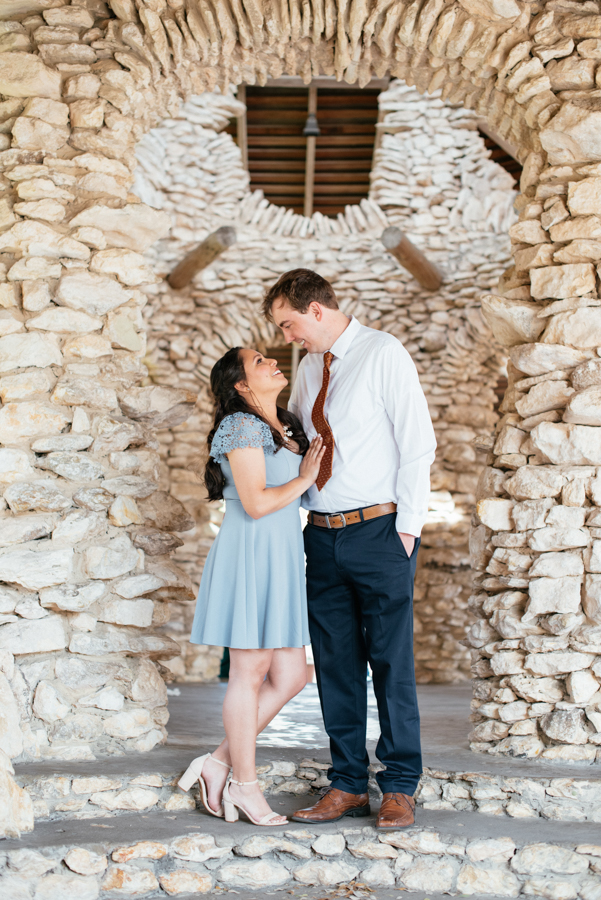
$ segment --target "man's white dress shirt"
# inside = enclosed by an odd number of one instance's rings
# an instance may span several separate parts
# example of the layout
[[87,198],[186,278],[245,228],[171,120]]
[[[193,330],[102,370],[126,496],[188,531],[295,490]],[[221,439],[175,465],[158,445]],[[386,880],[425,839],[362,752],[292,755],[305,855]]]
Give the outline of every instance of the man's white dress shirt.
[[[314,484],[302,498],[304,508],[323,513],[332,513],[389,502],[397,503],[396,529],[400,532],[419,536],[427,515],[431,465],[434,459],[436,443],[428,408],[413,361],[401,343],[391,335],[362,325],[352,316],[350,323],[330,349],[333,355],[329,388],[323,411],[333,433],[335,444],[331,477],[320,492]],[[317,435],[310,416],[322,384],[323,374],[323,354],[308,354],[301,361],[288,408],[300,419],[309,440]]]

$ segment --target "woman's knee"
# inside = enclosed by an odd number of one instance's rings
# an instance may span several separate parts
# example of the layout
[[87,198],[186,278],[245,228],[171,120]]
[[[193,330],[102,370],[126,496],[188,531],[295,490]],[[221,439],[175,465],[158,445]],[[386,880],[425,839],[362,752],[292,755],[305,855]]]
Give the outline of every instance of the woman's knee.
[[271,661],[270,655],[266,650],[265,652],[257,651],[236,650],[231,652],[231,658],[229,682],[242,683],[246,686],[259,690],[269,670]]

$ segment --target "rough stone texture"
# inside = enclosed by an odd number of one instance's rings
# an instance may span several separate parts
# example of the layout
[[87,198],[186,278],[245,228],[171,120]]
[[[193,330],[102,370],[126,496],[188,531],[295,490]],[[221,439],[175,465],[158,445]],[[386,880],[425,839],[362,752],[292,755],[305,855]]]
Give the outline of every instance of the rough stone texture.
[[[188,101],[177,118],[150,132],[139,144],[135,189],[145,203],[160,205],[172,216],[172,232],[149,253],[156,271],[167,271],[199,239],[226,219],[236,224],[239,239],[234,250],[223,255],[185,291],[172,292],[164,283],[144,289],[150,300],[148,348],[155,382],[199,394],[195,414],[161,435],[161,485],[182,502],[194,520],[181,521],[176,509],[168,514],[160,494],[136,503],[149,524],[172,531],[188,531],[174,556],[186,566],[196,586],[221,514],[203,502],[204,493],[193,470],[209,429],[211,405],[206,391],[210,368],[221,353],[224,333],[230,345],[256,343],[257,337],[269,348],[281,344],[281,337],[257,315],[256,302],[281,271],[299,265],[310,265],[332,280],[343,307],[367,324],[392,332],[404,342],[416,361],[435,421],[439,450],[434,470],[431,518],[423,535],[416,589],[416,662],[420,682],[463,680],[468,674],[469,658],[461,644],[470,617],[466,607],[469,588],[467,529],[481,463],[471,442],[494,424],[494,394],[486,385],[495,385],[502,357],[477,309],[475,284],[482,290],[493,288],[508,258],[500,232],[513,222],[511,180],[486,160],[482,145],[471,130],[473,116],[396,84],[379,98],[382,111],[391,126],[401,117],[411,132],[386,135],[377,154],[370,201],[329,222],[318,214],[306,221],[267,204],[259,192],[249,194],[238,151],[228,135],[214,135],[237,106],[233,97],[201,96]],[[427,293],[387,255],[377,240],[387,222],[398,224],[447,272],[445,286],[434,296]],[[194,607],[174,607],[168,633],[182,645],[183,656],[169,664],[177,679],[200,680],[216,677],[220,650],[187,644]],[[183,175],[194,180],[197,192],[182,203],[179,183]],[[453,147],[461,166],[444,157],[442,143]],[[547,324],[540,319],[532,326],[539,335]],[[206,162],[198,163],[199,147],[206,148]],[[164,153],[166,145],[172,147],[177,163]],[[424,189],[418,184],[422,178],[431,182]]]
[[[0,410],[0,441],[37,467],[31,439],[71,432],[95,437],[86,453],[104,468],[56,476],[57,491],[77,506],[106,516],[106,534],[74,543],[72,566],[47,537],[35,538],[40,547],[3,548],[0,576],[32,592],[74,579],[82,558],[106,582],[131,574],[166,574],[159,596],[180,594],[172,633],[185,643],[191,613],[181,605],[191,588],[162,558],[108,548],[135,523],[105,513],[115,500],[98,483],[128,478],[155,485],[147,474],[124,476],[105,453],[126,451],[130,443],[156,450],[155,436],[143,427],[117,448],[100,428],[99,411],[125,412],[107,404],[123,397],[129,416],[146,425],[172,423],[173,432],[160,436],[164,467],[161,486],[186,505],[198,524],[177,554],[196,579],[220,517],[208,511],[187,464],[207,432],[207,373],[226,343],[275,343],[274,329],[258,321],[253,305],[282,270],[303,262],[331,277],[345,310],[400,336],[416,360],[441,441],[434,479],[433,515],[426,529],[416,594],[416,656],[422,681],[466,677],[468,657],[457,647],[468,625],[466,525],[474,501],[555,499],[560,508],[590,510],[582,526],[559,521],[523,531],[475,519],[471,550],[475,581],[469,609],[479,622],[468,637],[475,679],[474,750],[591,761],[596,755],[595,709],[587,713],[586,745],[549,737],[562,706],[529,710],[532,731],[526,734],[505,679],[525,675],[541,679],[594,669],[599,636],[580,610],[532,613],[502,595],[529,592],[530,573],[542,553],[576,553],[597,537],[595,511],[601,497],[594,403],[570,394],[572,370],[601,347],[597,288],[601,122],[592,74],[601,32],[597,4],[518,4],[511,0],[463,0],[456,6],[430,2],[344,11],[308,2],[288,20],[246,0],[233,17],[156,4],[139,6],[139,25],[130,6],[44,9],[45,23],[25,19],[18,3],[6,13],[0,58],[2,206],[2,303],[19,313],[3,317],[0,340],[0,371],[57,368],[51,397],[13,399]],[[316,213],[310,220],[269,205],[259,193],[250,194],[234,141],[219,130],[241,110],[229,86],[285,73],[305,78],[322,73],[362,86],[386,73],[399,80],[380,98],[384,136],[375,158],[370,198],[331,221]],[[164,652],[171,642],[151,635],[132,636],[126,626],[98,625],[92,610],[79,621],[60,611],[36,621],[35,600],[15,607],[15,621],[1,625],[21,649],[29,636],[39,646],[38,622],[75,654],[85,647],[120,653]],[[177,296],[153,279],[224,220],[239,229],[238,247],[200,274],[189,290]],[[446,271],[443,290],[427,298],[376,243],[387,223],[400,225]],[[516,149],[523,168],[515,223],[508,177],[490,164],[475,130],[475,115],[483,116]],[[512,354],[498,432],[493,392],[502,359],[480,314],[479,292],[496,292],[482,304]],[[173,665],[180,678],[212,675],[218,654],[201,650]],[[167,389],[201,395],[194,416],[173,426],[189,402],[139,404]],[[79,713],[60,721],[54,745],[65,747],[90,725]],[[50,742],[41,725],[23,752],[43,755]],[[98,309],[98,314],[55,304],[74,300],[71,278],[78,279],[77,299]],[[130,194],[136,141],[143,165],[135,176],[139,203]],[[431,883],[447,884],[456,874],[442,861]],[[497,278],[507,261],[506,231],[514,244],[516,265]],[[118,869],[107,873],[107,884],[129,884],[130,872]],[[478,487],[476,447],[490,451]],[[152,379],[136,361],[145,356],[148,333]],[[166,133],[184,150],[166,158]],[[141,135],[169,116],[171,121],[140,142]],[[188,190],[191,159],[198,193]],[[18,465],[28,486],[38,479]],[[201,97],[178,110],[179,98]]]

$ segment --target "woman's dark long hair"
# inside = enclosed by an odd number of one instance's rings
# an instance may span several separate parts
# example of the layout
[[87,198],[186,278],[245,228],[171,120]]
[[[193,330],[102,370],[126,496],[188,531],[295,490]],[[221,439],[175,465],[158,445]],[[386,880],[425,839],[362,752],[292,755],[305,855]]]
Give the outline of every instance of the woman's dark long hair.
[[[270,428],[277,450],[285,445],[281,435],[269,422],[247,403],[243,396],[236,389],[235,385],[246,379],[243,361],[239,351],[243,348],[237,347],[228,351],[214,366],[211,372],[211,386],[215,407],[213,427],[207,438],[209,454],[215,433],[222,420],[227,416],[237,412],[250,414],[262,421]],[[225,485],[225,479],[220,465],[209,456],[204,473],[204,483],[207,489],[209,501],[223,499],[223,489]],[[279,421],[292,432],[292,439],[296,441],[302,454],[308,449],[309,443],[298,419],[290,412],[278,407],[277,412]]]

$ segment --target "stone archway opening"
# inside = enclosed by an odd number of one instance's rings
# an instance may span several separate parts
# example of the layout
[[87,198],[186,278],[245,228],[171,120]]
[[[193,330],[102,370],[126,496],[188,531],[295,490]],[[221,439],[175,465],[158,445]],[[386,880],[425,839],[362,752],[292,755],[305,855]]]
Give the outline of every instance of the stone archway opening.
[[[592,763],[599,744],[599,606],[597,546],[599,384],[596,348],[600,345],[598,311],[600,112],[594,82],[600,16],[597,4],[552,0],[544,6],[507,0],[416,1],[368,7],[265,6],[249,1],[233,9],[178,3],[59,3],[44,8],[8,8],[0,64],[2,197],[0,203],[3,401],[0,436],[9,544],[0,550],[5,612],[0,634],[6,694],[11,711],[4,741],[9,757],[119,751],[160,739],[166,715],[156,661],[170,657],[174,645],[153,631],[152,618],[166,600],[185,596],[191,585],[165,558],[158,566],[136,551],[134,503],[154,484],[151,428],[186,413],[186,391],[139,385],[145,337],[143,285],[153,280],[140,256],[168,226],[167,218],[129,195],[135,165],[134,146],[156,121],[177,115],[181,98],[244,82],[261,84],[285,71],[309,80],[321,73],[361,85],[386,74],[485,117],[517,149],[523,168],[518,222],[510,227],[516,262],[501,281],[500,295],[484,302],[485,316],[511,357],[502,421],[481,486],[471,558],[478,588],[472,606],[479,618],[470,635],[476,679],[474,750]],[[371,253],[370,231],[380,219],[376,207],[359,207],[335,235],[327,222],[271,221],[274,235],[289,227],[307,240],[358,241]],[[61,679],[58,663],[90,673],[107,652],[112,666],[103,686],[89,683],[93,703],[83,711],[79,689]],[[153,576],[162,583],[141,596],[112,598],[120,579]],[[266,228],[270,210],[252,195],[242,205],[245,226]],[[458,329],[457,343],[488,341],[467,303],[465,333]],[[127,603],[146,603],[149,631],[137,631]],[[101,584],[104,596],[81,596],[82,585]],[[200,371],[212,359],[200,342]],[[415,316],[442,313],[427,306],[413,311]],[[462,407],[477,407],[468,389]],[[437,339],[433,328],[414,343]]]

